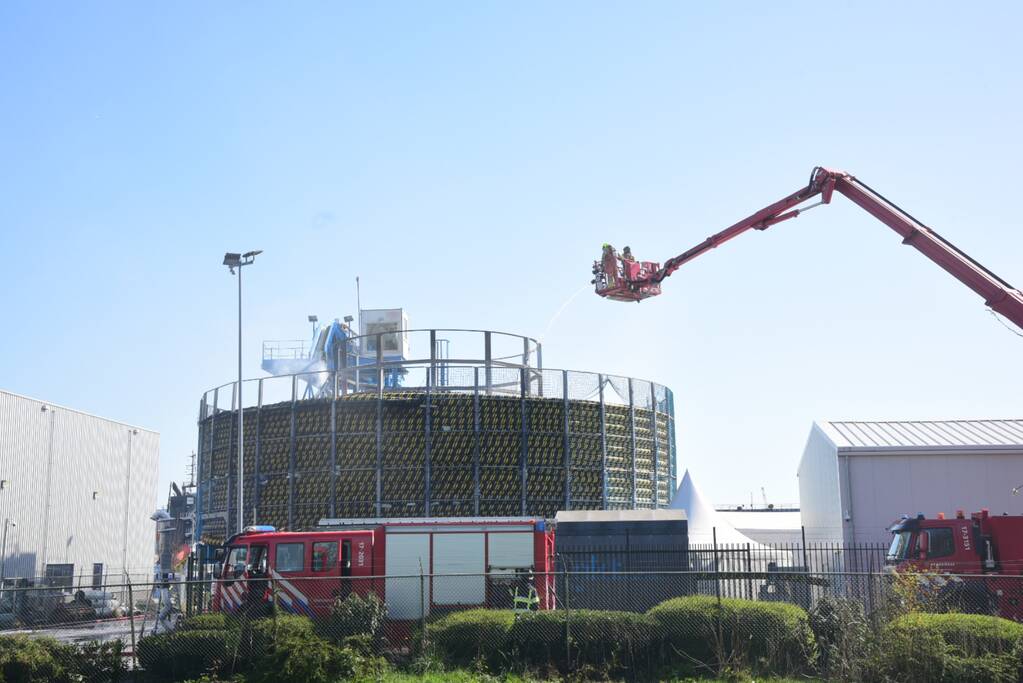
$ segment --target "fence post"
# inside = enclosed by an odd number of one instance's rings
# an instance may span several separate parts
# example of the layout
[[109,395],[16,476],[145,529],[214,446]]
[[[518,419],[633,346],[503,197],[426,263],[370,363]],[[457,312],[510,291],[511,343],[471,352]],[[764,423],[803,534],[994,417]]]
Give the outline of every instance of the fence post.
[[570,620],[570,573],[567,563],[564,564],[565,584],[565,595],[564,599],[565,613],[565,646],[566,666],[569,671],[571,670]]
[[804,567],[806,567],[808,573],[810,568],[809,566],[807,552],[805,532],[805,526],[801,526],[801,533],[802,551]]
[[751,575],[751,550],[750,543],[746,542],[746,561],[747,583],[747,598],[752,601],[753,598],[753,585]]
[[190,553],[186,561],[185,599],[185,617],[192,617],[192,600],[193,598],[192,585],[194,570],[194,553]]
[[129,600],[129,606],[128,604],[130,626],[132,653],[132,659],[133,669],[137,669],[138,664],[137,660],[136,643],[136,636],[134,614],[134,604],[132,583],[129,575],[125,573],[128,590]]
[[426,654],[427,646],[426,615],[425,590],[425,576],[421,559],[420,560],[420,621],[421,635],[420,639],[421,645],[420,655]]
[[868,566],[867,589],[867,609],[872,616],[875,612],[874,605],[874,593],[875,589],[874,576],[874,558],[871,554]]
[[718,547],[716,535],[716,527],[712,527],[713,552],[713,556],[715,579],[715,590],[719,609],[721,605],[721,594],[718,557]]

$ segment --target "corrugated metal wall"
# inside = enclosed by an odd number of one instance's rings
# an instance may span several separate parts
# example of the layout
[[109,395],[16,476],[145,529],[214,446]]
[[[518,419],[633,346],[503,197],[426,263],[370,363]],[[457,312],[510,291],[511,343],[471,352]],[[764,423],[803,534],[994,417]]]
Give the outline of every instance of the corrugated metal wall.
[[154,555],[155,523],[149,518],[157,506],[157,479],[159,452],[159,434],[0,390],[0,535],[5,518],[17,526],[8,525],[4,570],[6,578],[44,575],[46,564],[74,564],[74,574],[91,576],[94,564],[102,564],[106,577],[122,576],[125,570],[138,579],[151,577]]
[[951,518],[959,508],[969,514],[987,507],[992,515],[1023,515],[1023,498],[1013,495],[1012,489],[1023,480],[1023,453],[992,453],[982,451],[958,450],[910,453],[891,452],[870,455],[855,452],[842,454],[849,466],[840,470],[841,476],[849,479],[848,489],[851,493],[852,524],[847,525],[846,541],[856,543],[890,542],[889,526],[903,514],[914,515],[921,513],[932,519],[941,511]]

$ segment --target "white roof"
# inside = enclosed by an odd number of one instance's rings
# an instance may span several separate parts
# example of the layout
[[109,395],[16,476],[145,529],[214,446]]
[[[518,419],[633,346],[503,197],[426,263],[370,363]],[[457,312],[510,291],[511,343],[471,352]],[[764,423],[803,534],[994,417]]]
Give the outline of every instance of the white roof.
[[840,451],[873,450],[1023,450],[1023,420],[952,420],[948,421],[826,421],[816,423]]
[[592,510],[558,511],[555,518],[556,522],[607,522],[630,521],[680,521],[686,519],[686,513],[681,510],[669,509],[641,510]]
[[110,423],[124,426],[157,435],[160,433],[152,429],[102,416],[62,405],[9,391],[0,389],[0,394],[4,394],[17,399],[26,401],[39,403],[41,407],[54,408],[64,411],[78,414]]
[[762,530],[775,530],[798,531],[801,527],[801,519],[799,510],[770,511],[760,510],[718,510],[719,515],[733,525],[736,529],[753,531]]

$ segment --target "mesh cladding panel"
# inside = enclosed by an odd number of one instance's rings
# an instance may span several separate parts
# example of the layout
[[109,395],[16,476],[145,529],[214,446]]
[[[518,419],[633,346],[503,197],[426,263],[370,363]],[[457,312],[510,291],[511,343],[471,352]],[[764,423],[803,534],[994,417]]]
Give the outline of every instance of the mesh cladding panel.
[[[666,504],[670,496],[672,419],[670,391],[648,382],[633,379],[631,407],[629,379],[576,372],[451,367],[436,377],[454,388],[449,392],[436,385],[429,391],[405,389],[344,394],[336,400],[316,398],[245,409],[245,520],[290,529],[313,528],[321,517],[516,515],[552,516],[559,509],[625,509]],[[233,532],[237,516],[235,412],[221,410],[200,421],[199,477],[205,492],[200,509],[209,520],[222,519],[213,528],[204,523],[203,537]]]

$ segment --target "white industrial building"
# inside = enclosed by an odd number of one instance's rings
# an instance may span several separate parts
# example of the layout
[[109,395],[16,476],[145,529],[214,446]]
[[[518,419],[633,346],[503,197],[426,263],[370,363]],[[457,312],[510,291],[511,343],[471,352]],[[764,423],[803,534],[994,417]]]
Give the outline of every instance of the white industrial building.
[[903,514],[935,516],[939,511],[951,516],[959,508],[969,513],[986,507],[993,514],[1023,514],[1023,495],[1014,495],[1013,489],[1023,481],[1023,420],[961,420],[953,421],[818,422],[813,425],[798,470],[801,516],[807,540],[853,544],[889,542],[888,527]]
[[0,572],[6,578],[48,577],[55,583],[76,585],[123,578],[126,571],[135,579],[150,577],[153,569],[155,524],[150,518],[157,506],[157,477],[160,436],[155,432],[0,390]]
[[801,517],[798,508],[735,508],[727,509],[718,507],[717,511],[721,518],[727,522],[739,532],[753,541],[767,545],[799,544],[802,540]]

